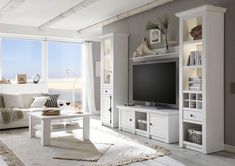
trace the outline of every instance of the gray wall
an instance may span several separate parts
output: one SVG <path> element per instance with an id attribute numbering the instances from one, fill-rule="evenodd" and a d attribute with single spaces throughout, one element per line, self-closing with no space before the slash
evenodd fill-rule
<path id="1" fill-rule="evenodd" d="M 142 13 L 103 27 L 103 33 L 116 32 L 125 32 L 130 34 L 129 43 L 129 56 L 131 57 L 133 52 L 137 47 L 140 43 L 143 37 L 149 38 L 149 33 L 145 31 L 145 26 L 148 21 L 156 22 L 158 17 L 168 13 L 171 17 L 171 20 L 169 32 L 169 40 L 178 40 L 179 25 L 178 18 L 174 14 L 177 12 L 196 7 L 205 4 L 212 4 L 220 6 L 227 8 L 227 11 L 225 15 L 225 94 L 220 94 L 225 96 L 225 144 L 231 145 L 235 146 L 235 134 L 234 130 L 235 124 L 235 94 L 230 94 L 230 83 L 235 81 L 235 33 L 235 0 L 175 0 L 175 1 Z M 155 48 L 162 47 L 162 43 L 153 47 Z M 131 89 L 133 88 L 128 88 L 130 89 L 129 93 L 132 94 Z M 129 84 L 131 86 L 131 78 Z M 130 72 L 131 70 L 131 64 L 130 66 Z"/>
<path id="2" fill-rule="evenodd" d="M 96 61 L 100 61 L 100 43 L 98 42 L 92 42 L 92 46 L 93 58 L 94 74 L 94 84 L 95 96 L 96 110 L 99 111 L 100 111 L 100 77 L 96 77 Z"/>

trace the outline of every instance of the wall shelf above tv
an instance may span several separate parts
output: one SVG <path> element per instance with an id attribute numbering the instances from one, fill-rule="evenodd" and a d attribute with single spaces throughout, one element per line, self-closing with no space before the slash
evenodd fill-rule
<path id="1" fill-rule="evenodd" d="M 157 49 L 153 50 L 155 51 L 159 54 L 155 55 L 148 55 L 139 57 L 131 58 L 129 59 L 133 61 L 133 63 L 140 62 L 145 62 L 157 60 L 171 59 L 175 59 L 179 58 L 179 55 L 178 46 L 173 46 L 175 47 L 170 47 L 168 53 L 164 53 L 165 48 Z"/>

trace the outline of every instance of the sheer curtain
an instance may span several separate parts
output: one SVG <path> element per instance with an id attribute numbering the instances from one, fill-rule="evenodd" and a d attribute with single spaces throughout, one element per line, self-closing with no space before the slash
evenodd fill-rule
<path id="1" fill-rule="evenodd" d="M 83 78 L 84 82 L 83 83 L 83 109 L 86 113 L 87 112 L 94 114 L 97 114 L 98 112 L 96 109 L 95 101 L 94 86 L 94 78 L 93 61 L 92 46 L 92 42 L 85 42 L 83 45 Z"/>

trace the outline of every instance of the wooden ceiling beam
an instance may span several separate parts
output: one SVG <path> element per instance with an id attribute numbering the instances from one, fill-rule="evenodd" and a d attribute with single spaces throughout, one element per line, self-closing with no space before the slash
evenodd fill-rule
<path id="1" fill-rule="evenodd" d="M 123 19 L 134 15 L 151 9 L 164 4 L 174 1 L 175 0 L 156 0 L 154 1 L 141 6 L 128 11 L 117 15 L 113 17 L 106 19 L 94 24 L 87 26 L 83 28 L 78 29 L 77 32 L 81 33 L 86 32 L 90 30 L 110 24 L 114 22 L 116 22 Z"/>

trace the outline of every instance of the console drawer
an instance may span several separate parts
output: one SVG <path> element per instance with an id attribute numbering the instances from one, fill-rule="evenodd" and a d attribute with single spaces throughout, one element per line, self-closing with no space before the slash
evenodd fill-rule
<path id="1" fill-rule="evenodd" d="M 112 89 L 110 88 L 103 88 L 102 93 L 107 95 L 111 95 L 112 91 Z"/>
<path id="2" fill-rule="evenodd" d="M 202 113 L 201 112 L 189 111 L 184 111 L 184 119 L 187 120 L 199 121 L 200 123 L 202 120 Z"/>

